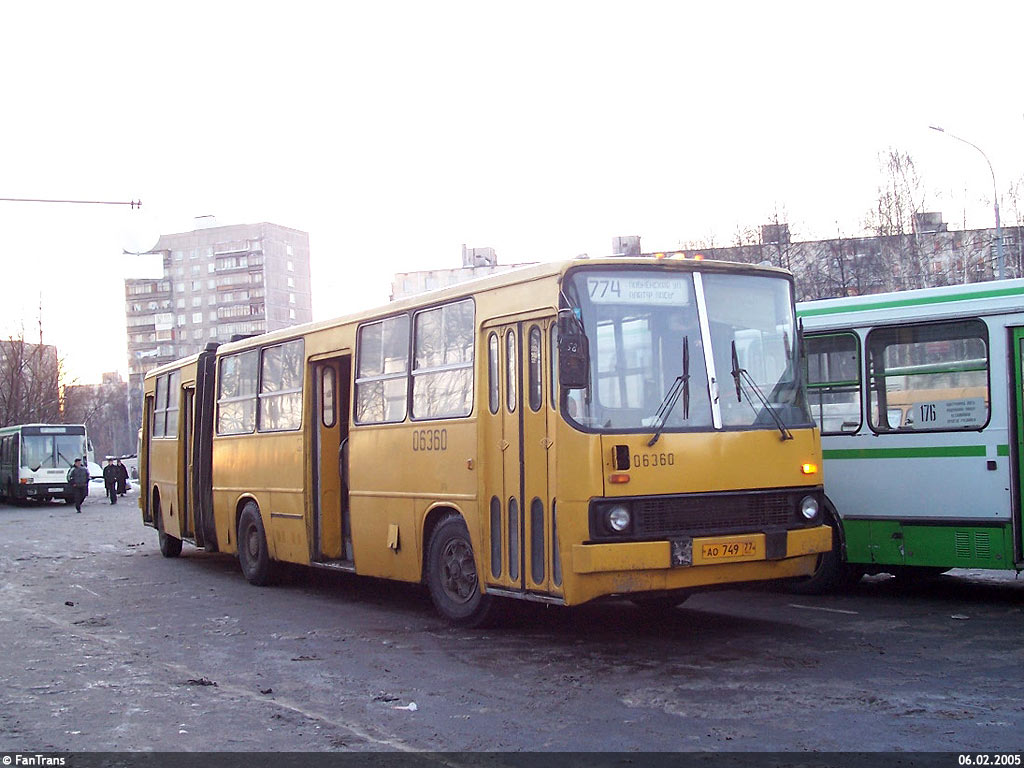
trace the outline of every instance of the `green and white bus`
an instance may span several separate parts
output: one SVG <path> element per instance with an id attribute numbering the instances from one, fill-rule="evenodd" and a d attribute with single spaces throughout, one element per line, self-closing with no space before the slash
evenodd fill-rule
<path id="1" fill-rule="evenodd" d="M 6 500 L 22 501 L 26 500 L 49 501 L 55 498 L 63 498 L 68 504 L 73 501 L 70 485 L 66 478 L 75 458 L 86 460 L 92 454 L 85 427 L 81 424 L 27 424 L 0 428 L 0 497 Z"/>
<path id="2" fill-rule="evenodd" d="M 796 306 L 804 327 L 809 402 L 822 434 L 825 486 L 835 545 L 831 553 L 821 556 L 816 573 L 800 586 L 806 591 L 822 591 L 857 580 L 866 573 L 890 573 L 906 581 L 932 576 L 953 568 L 1024 570 L 1021 533 L 1024 438 L 1024 279 L 806 302 Z"/>

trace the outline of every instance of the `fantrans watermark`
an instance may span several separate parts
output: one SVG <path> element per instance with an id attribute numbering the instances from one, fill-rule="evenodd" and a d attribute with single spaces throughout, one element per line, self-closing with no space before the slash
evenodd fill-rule
<path id="1" fill-rule="evenodd" d="M 0 760 L 3 766 L 65 766 L 67 759 L 65 756 L 55 756 L 40 754 L 25 754 L 17 753 L 12 755 L 4 754 Z"/>

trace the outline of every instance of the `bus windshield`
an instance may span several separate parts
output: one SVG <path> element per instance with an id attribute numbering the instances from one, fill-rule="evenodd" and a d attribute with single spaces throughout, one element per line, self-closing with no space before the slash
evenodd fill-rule
<path id="1" fill-rule="evenodd" d="M 86 439 L 84 435 L 38 435 L 26 434 L 22 436 L 21 459 L 21 464 L 33 470 L 52 468 L 68 468 L 72 466 L 75 458 L 83 458 L 86 454 Z"/>
<path id="2" fill-rule="evenodd" d="M 731 273 L 674 273 L 637 269 L 575 271 L 567 280 L 566 295 L 579 311 L 590 343 L 591 367 L 589 388 L 563 392 L 566 419 L 589 431 L 642 431 L 663 427 L 665 431 L 706 430 L 714 427 L 717 415 L 723 427 L 776 428 L 772 411 L 789 427 L 810 425 L 810 416 L 801 390 L 790 283 L 782 278 Z M 714 404 L 708 375 L 717 382 L 718 402 Z M 683 396 L 667 400 L 678 380 Z"/>

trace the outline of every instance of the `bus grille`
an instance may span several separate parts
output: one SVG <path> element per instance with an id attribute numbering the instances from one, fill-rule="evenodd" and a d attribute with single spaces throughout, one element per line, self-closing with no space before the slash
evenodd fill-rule
<path id="1" fill-rule="evenodd" d="M 750 493 L 746 494 L 714 495 L 642 499 L 635 504 L 635 534 L 642 537 L 655 536 L 694 535 L 709 533 L 727 533 L 731 531 L 756 531 L 771 528 L 788 528 L 794 525 L 797 499 L 792 493 Z"/>

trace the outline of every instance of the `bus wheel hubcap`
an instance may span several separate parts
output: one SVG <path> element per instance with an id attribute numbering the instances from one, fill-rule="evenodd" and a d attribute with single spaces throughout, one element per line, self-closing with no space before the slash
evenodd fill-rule
<path id="1" fill-rule="evenodd" d="M 258 533 L 254 527 L 249 529 L 247 539 L 247 551 L 251 559 L 256 559 L 259 555 L 260 550 Z"/>
<path id="2" fill-rule="evenodd" d="M 473 596 L 477 585 L 477 577 L 471 549 L 468 543 L 461 539 L 457 539 L 448 542 L 445 546 L 441 557 L 442 585 L 449 597 L 459 602 L 465 603 Z"/>

